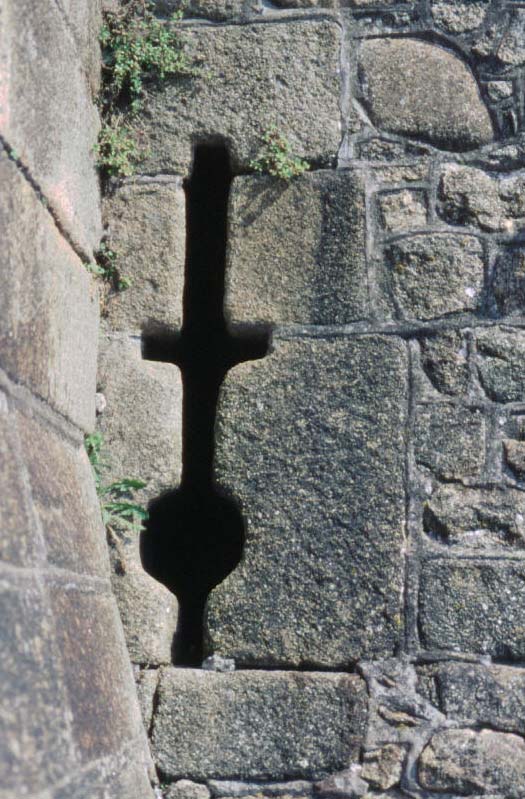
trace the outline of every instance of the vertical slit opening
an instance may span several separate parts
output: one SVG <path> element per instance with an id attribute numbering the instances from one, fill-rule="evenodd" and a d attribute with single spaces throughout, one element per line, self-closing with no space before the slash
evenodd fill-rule
<path id="1" fill-rule="evenodd" d="M 151 502 L 149 520 L 141 538 L 141 556 L 145 570 L 175 594 L 179 602 L 179 622 L 173 646 L 173 662 L 178 665 L 199 666 L 203 657 L 203 617 L 207 596 L 240 562 L 244 540 L 244 522 L 234 501 L 221 494 L 213 485 L 213 463 L 216 408 L 220 386 L 228 370 L 238 363 L 264 357 L 268 349 L 268 334 L 264 332 L 231 335 L 227 327 L 223 311 L 228 221 L 228 200 L 232 176 L 228 151 L 221 145 L 200 145 L 195 148 L 193 171 L 186 185 L 187 205 L 187 230 L 183 327 L 180 335 L 143 335 L 143 354 L 146 359 L 174 363 L 181 369 L 183 386 L 183 462 L 181 487 Z"/>

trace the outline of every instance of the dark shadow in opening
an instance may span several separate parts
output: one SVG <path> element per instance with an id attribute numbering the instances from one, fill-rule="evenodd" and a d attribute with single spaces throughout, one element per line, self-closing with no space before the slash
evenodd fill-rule
<path id="1" fill-rule="evenodd" d="M 244 523 L 237 505 L 215 489 L 213 483 L 214 428 L 219 388 L 228 370 L 238 363 L 264 357 L 268 349 L 268 332 L 259 331 L 234 335 L 227 329 L 223 309 L 226 256 L 228 199 L 232 176 L 228 152 L 224 146 L 201 145 L 196 148 L 192 174 L 187 186 L 187 246 L 184 303 L 184 324 L 180 335 L 143 335 L 143 356 L 148 359 L 175 363 L 181 369 L 183 382 L 183 470 L 180 488 L 151 503 L 149 521 L 141 539 L 141 555 L 144 568 L 153 577 L 168 587 L 179 599 L 179 623 L 173 646 L 173 662 L 178 665 L 199 666 L 203 657 L 203 617 L 206 600 L 211 590 L 237 566 L 241 557 L 244 540 Z"/>

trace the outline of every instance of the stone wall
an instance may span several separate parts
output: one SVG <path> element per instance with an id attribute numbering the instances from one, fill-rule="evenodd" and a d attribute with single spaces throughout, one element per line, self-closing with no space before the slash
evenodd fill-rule
<path id="1" fill-rule="evenodd" d="M 224 312 L 231 340 L 268 335 L 268 352 L 229 370 L 220 388 L 215 425 L 213 490 L 242 514 L 244 542 L 241 560 L 211 593 L 206 604 L 204 668 L 183 668 L 173 661 L 173 631 L 184 629 L 170 585 L 170 556 L 184 536 L 173 517 L 160 537 L 158 517 L 140 542 L 126 534 L 113 542 L 114 581 L 160 779 L 168 798 L 243 797 L 522 797 L 524 793 L 522 706 L 525 686 L 524 587 L 525 367 L 523 248 L 525 9 L 505 0 L 405 2 L 226 2 L 191 0 L 184 29 L 188 50 L 202 66 L 201 72 L 152 91 L 136 127 L 148 151 L 137 177 L 115 185 L 105 205 L 108 233 L 135 285 L 129 293 L 110 299 L 98 383 L 108 402 L 99 424 L 111 445 L 114 472 L 137 472 L 150 482 L 142 497 L 149 502 L 178 488 L 192 432 L 183 432 L 179 364 L 190 374 L 177 343 L 188 324 L 190 256 L 185 257 L 183 179 L 189 176 L 196 144 L 229 148 L 233 174 L 229 197 Z M 312 169 L 289 184 L 250 172 L 264 131 L 274 124 Z M 203 537 L 199 563 L 217 557 L 217 543 Z M 151 341 L 164 346 L 164 356 L 150 360 Z M 171 0 L 158 0 L 159 14 L 173 11 Z M 159 545 L 156 564 L 147 552 Z M 144 572 L 142 561 L 164 584 Z"/>
<path id="2" fill-rule="evenodd" d="M 0 685 L 0 796 L 4 799 L 102 799 L 109 796 L 142 799 L 152 795 L 149 777 L 150 762 L 119 615 L 111 589 L 107 550 L 92 473 L 83 445 L 83 434 L 94 426 L 99 293 L 85 264 L 92 261 L 101 236 L 99 189 L 92 150 L 99 124 L 93 101 L 101 75 L 98 37 L 100 10 L 97 2 L 5 0 L 0 5 L 0 227 L 2 244 L 0 310 L 0 472 L 2 476 L 0 566 L 1 626 Z"/>

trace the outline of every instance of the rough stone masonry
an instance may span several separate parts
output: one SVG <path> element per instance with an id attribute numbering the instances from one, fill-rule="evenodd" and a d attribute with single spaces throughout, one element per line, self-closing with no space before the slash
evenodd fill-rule
<path id="1" fill-rule="evenodd" d="M 229 194 L 224 313 L 231 335 L 265 330 L 269 338 L 267 355 L 229 369 L 220 388 L 215 422 L 214 489 L 236 503 L 244 523 L 244 546 L 240 563 L 209 595 L 205 613 L 205 668 L 183 668 L 171 661 L 178 616 L 176 597 L 143 570 L 137 538 L 123 533 L 112 543 L 113 578 L 163 795 L 168 799 L 255 797 L 519 798 L 525 796 L 523 707 L 525 703 L 525 7 L 511 0 L 350 0 L 344 2 L 228 0 L 190 0 L 183 29 L 189 53 L 206 69 L 151 93 L 136 127 L 149 150 L 139 176 L 114 185 L 105 203 L 106 230 L 134 282 L 133 289 L 109 300 L 101 349 L 98 384 L 108 403 L 98 422 L 107 439 L 115 476 L 133 472 L 148 480 L 144 502 L 177 488 L 183 469 L 181 376 L 174 363 L 152 363 L 141 356 L 141 336 L 178 337 L 183 326 L 186 191 L 196 144 L 229 148 L 233 177 Z M 274 124 L 311 169 L 289 183 L 251 173 L 263 132 Z M 157 1 L 160 16 L 174 9 L 170 0 Z"/>

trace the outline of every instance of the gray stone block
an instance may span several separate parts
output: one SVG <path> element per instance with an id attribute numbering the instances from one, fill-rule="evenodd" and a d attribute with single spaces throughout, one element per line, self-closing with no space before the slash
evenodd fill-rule
<path id="1" fill-rule="evenodd" d="M 401 189 L 380 194 L 377 199 L 381 222 L 387 232 L 392 233 L 399 233 L 415 228 L 424 228 L 427 223 L 427 210 L 425 194 L 420 190 Z"/>
<path id="2" fill-rule="evenodd" d="M 525 311 L 525 249 L 518 246 L 514 247 L 504 248 L 495 263 L 492 287 L 497 308 L 502 315 L 523 315 Z"/>
<path id="3" fill-rule="evenodd" d="M 497 402 L 525 402 L 525 331 L 518 329 L 495 327 L 490 329 L 480 330 L 476 335 L 476 343 L 478 356 L 477 363 L 480 381 L 489 398 Z"/>
<path id="4" fill-rule="evenodd" d="M 10 580 L 2 571 L 0 575 L 0 632 L 2 643 L 2 655 L 0 662 L 0 787 L 0 799 L 9 799 L 42 791 L 62 778 L 64 774 L 75 769 L 77 765 L 71 734 L 68 701 L 61 678 L 60 652 L 53 635 L 53 621 L 41 583 L 33 578 L 23 581 Z"/>
<path id="5" fill-rule="evenodd" d="M 52 604 L 64 674 L 72 715 L 72 726 L 76 748 L 83 763 L 118 752 L 123 742 L 137 739 L 137 758 L 146 751 L 146 742 L 131 669 L 115 602 L 112 596 L 57 586 L 51 589 Z M 142 754 L 139 742 L 143 742 Z"/>
<path id="6" fill-rule="evenodd" d="M 96 343 L 98 319 L 98 302 L 97 291 L 89 274 L 59 233 L 50 216 L 38 201 L 35 194 L 14 164 L 0 151 L 0 177 L 3 188 L 0 200 L 0 237 L 4 243 L 2 270 L 3 289 L 0 295 L 0 367 L 83 429 L 91 429 L 94 419 L 94 399 L 96 379 Z M 28 11 L 27 16 L 32 18 L 37 14 Z"/>
<path id="7" fill-rule="evenodd" d="M 456 164 L 448 164 L 444 166 L 439 185 L 440 213 L 450 223 L 464 225 L 473 225 L 490 232 L 502 232 L 510 234 L 523 226 L 525 215 L 525 203 L 523 199 L 524 181 L 521 175 L 503 178 L 495 177 L 480 169 Z"/>
<path id="8" fill-rule="evenodd" d="M 287 185 L 270 178 L 241 177 L 234 180 L 230 204 L 230 231 L 225 298 L 225 310 L 228 321 L 234 324 L 264 323 L 269 324 L 343 324 L 368 316 L 368 301 L 366 263 L 365 197 L 362 173 L 356 169 L 337 172 L 323 171 L 304 175 Z"/>
<path id="9" fill-rule="evenodd" d="M 442 479 L 455 480 L 478 477 L 482 472 L 485 460 L 485 422 L 483 414 L 478 408 L 471 409 L 442 402 L 437 402 L 419 406 L 416 411 L 414 438 L 415 459 L 418 464 L 429 469 Z"/>
<path id="10" fill-rule="evenodd" d="M 193 782 L 190 780 L 182 779 L 169 786 L 169 787 L 165 793 L 165 799 L 210 799 L 211 794 L 209 788 L 205 785 Z"/>
<path id="11" fill-rule="evenodd" d="M 471 489 L 460 486 L 445 485 L 439 487 L 433 496 L 425 503 L 423 519 L 426 532 L 434 538 L 450 546 L 457 546 L 471 549 L 504 548 L 525 549 L 525 494 L 521 491 L 497 488 L 482 490 Z"/>
<path id="12" fill-rule="evenodd" d="M 143 722 L 146 730 L 149 733 L 153 715 L 153 709 L 158 680 L 159 673 L 158 669 L 143 668 L 139 671 L 135 665 L 135 675 L 138 698 Z"/>
<path id="13" fill-rule="evenodd" d="M 220 393 L 216 431 L 215 473 L 218 486 L 238 501 L 246 524 L 246 540 L 241 564 L 210 596 L 207 610 L 208 648 L 241 664 L 345 667 L 362 657 L 389 656 L 396 647 L 401 632 L 400 599 L 403 576 L 404 462 L 404 431 L 407 399 L 406 350 L 402 341 L 372 335 L 356 339 L 331 339 L 275 340 L 272 354 L 264 360 L 241 365 L 229 373 Z"/>
<path id="14" fill-rule="evenodd" d="M 160 773 L 171 780 L 183 776 L 198 781 L 212 778 L 253 780 L 271 779 L 318 778 L 343 767 L 357 755 L 363 739 L 367 702 L 364 680 L 354 675 L 340 674 L 246 671 L 229 674 L 218 674 L 198 670 L 162 668 L 152 738 L 154 754 Z"/>
<path id="15" fill-rule="evenodd" d="M 500 792 L 507 799 L 521 799 L 525 790 L 525 743 L 522 738 L 515 735 L 497 732 L 487 729 L 476 731 L 468 729 L 440 731 L 434 735 L 420 756 L 418 767 L 419 780 L 424 789 L 435 791 L 458 793 L 462 795 L 485 795 L 490 792 Z"/>
<path id="16" fill-rule="evenodd" d="M 440 708 L 449 718 L 470 726 L 486 727 L 505 732 L 511 732 L 523 735 L 525 731 L 525 671 L 521 668 L 498 665 L 484 665 L 469 663 L 449 663 L 425 669 L 437 683 Z"/>
<path id="17" fill-rule="evenodd" d="M 462 331 L 451 330 L 438 333 L 421 339 L 421 358 L 423 369 L 435 388 L 442 393 L 455 396 L 467 393 L 470 378 L 468 356 L 468 347 L 465 335 Z"/>
<path id="18" fill-rule="evenodd" d="M 522 66 L 525 62 L 525 47 L 524 43 L 525 27 L 525 14 L 523 8 L 518 8 L 513 11 L 510 23 L 507 28 L 499 44 L 497 55 L 498 59 L 506 65 L 515 66 Z"/>
<path id="19" fill-rule="evenodd" d="M 103 435 L 106 449 L 107 481 L 130 477 L 142 479 L 148 486 L 136 494 L 141 501 L 147 502 L 178 484 L 181 472 L 182 426 L 182 388 L 179 368 L 171 364 L 142 360 L 140 340 L 122 336 L 118 337 L 103 337 L 100 342 L 98 386 L 107 403 L 104 412 L 99 416 L 98 427 Z"/>
<path id="20" fill-rule="evenodd" d="M 425 648 L 488 655 L 516 660 L 522 659 L 525 653 L 525 633 L 523 623 L 525 608 L 525 563 L 521 561 L 471 561 L 432 560 L 427 562 L 422 568 L 419 599 L 419 621 L 422 643 Z"/>
<path id="21" fill-rule="evenodd" d="M 170 80 L 162 90 L 149 93 L 147 108 L 137 123 L 143 143 L 149 152 L 141 168 L 147 173 L 188 173 L 193 142 L 222 139 L 228 143 L 235 169 L 246 168 L 258 152 L 264 130 L 275 124 L 288 139 L 295 154 L 328 165 L 335 159 L 341 138 L 341 114 L 339 106 L 339 54 L 341 34 L 339 25 L 333 20 L 290 21 L 286 26 L 275 22 L 235 26 L 184 28 L 188 56 L 202 64 L 201 75 Z"/>
<path id="22" fill-rule="evenodd" d="M 99 191 L 93 148 L 99 128 L 98 113 L 93 103 L 89 86 L 82 69 L 76 46 L 63 16 L 54 0 L 8 0 L 3 3 L 0 31 L 0 62 L 3 81 L 0 109 L 0 132 L 39 185 L 60 222 L 88 257 L 97 246 L 101 233 Z M 26 244 L 33 239 L 19 228 L 12 240 Z"/>
<path id="23" fill-rule="evenodd" d="M 105 201 L 104 216 L 111 248 L 117 253 L 117 264 L 123 275 L 133 282 L 128 290 L 113 294 L 108 298 L 106 315 L 110 327 L 116 330 L 136 332 L 179 329 L 182 325 L 185 251 L 185 199 L 181 181 L 174 179 L 131 182 L 115 187 Z"/>
<path id="24" fill-rule="evenodd" d="M 484 283 L 484 267 L 483 248 L 481 242 L 473 236 L 448 234 L 418 234 L 401 239 L 387 248 L 386 256 L 392 293 L 396 309 L 402 318 L 425 320 L 460 312 L 475 312 L 480 308 Z"/>
<path id="25" fill-rule="evenodd" d="M 74 447 L 62 440 L 54 431 L 35 415 L 17 413 L 17 423 L 31 491 L 33 511 L 39 522 L 45 544 L 47 561 L 54 566 L 79 573 L 109 577 L 109 563 L 98 498 L 96 494 L 92 471 L 83 447 Z"/>
<path id="26" fill-rule="evenodd" d="M 50 799 L 158 799 L 158 794 L 154 793 L 148 774 L 148 765 L 146 757 L 139 752 L 140 742 L 136 742 L 132 755 L 124 753 L 108 758 L 101 759 L 97 764 L 62 784 L 52 794 Z"/>
<path id="27" fill-rule="evenodd" d="M 101 0 L 57 0 L 62 8 L 71 27 L 78 46 L 78 50 L 82 64 L 88 79 L 93 99 L 97 95 L 100 88 L 101 76 L 101 62 L 99 36 L 102 23 Z"/>
<path id="28" fill-rule="evenodd" d="M 359 59 L 364 102 L 374 124 L 385 130 L 423 140 L 441 148 L 453 150 L 468 150 L 493 140 L 493 130 L 489 114 L 480 96 L 478 87 L 470 69 L 457 55 L 437 45 L 409 37 L 395 38 L 375 38 L 366 40 L 361 47 Z"/>
<path id="29" fill-rule="evenodd" d="M 2 501 L 0 505 L 0 528 L 2 532 L 0 539 L 0 560 L 19 566 L 29 567 L 45 560 L 45 553 L 43 541 L 37 527 L 35 517 L 32 512 L 30 491 L 24 466 L 14 410 L 9 408 L 6 395 L 0 391 L 0 481 L 2 485 Z"/>
<path id="30" fill-rule="evenodd" d="M 507 465 L 515 477 L 521 480 L 525 479 L 525 441 L 511 440 L 504 440 L 503 442 L 504 458 Z"/>
<path id="31" fill-rule="evenodd" d="M 476 30 L 483 22 L 486 16 L 489 4 L 487 0 L 444 0 L 434 0 L 431 4 L 431 13 L 434 21 L 437 27 L 451 34 L 459 34 Z"/>
<path id="32" fill-rule="evenodd" d="M 303 797 L 311 795 L 313 791 L 313 787 L 312 783 L 302 780 L 298 780 L 281 782 L 272 782 L 256 783 L 234 781 L 216 780 L 209 780 L 208 784 L 213 797 L 225 797 L 236 798 L 251 796 L 255 796 L 261 794 L 266 797 L 281 797 L 285 796 L 294 797 Z"/>
<path id="33" fill-rule="evenodd" d="M 171 664 L 173 639 L 177 628 L 178 616 L 178 603 L 176 597 L 162 584 L 145 572 L 141 561 L 139 535 L 133 533 L 129 536 L 114 531 L 110 538 L 110 556 L 113 569 L 112 586 L 117 602 L 124 629 L 127 647 L 132 663 L 146 665 Z"/>

